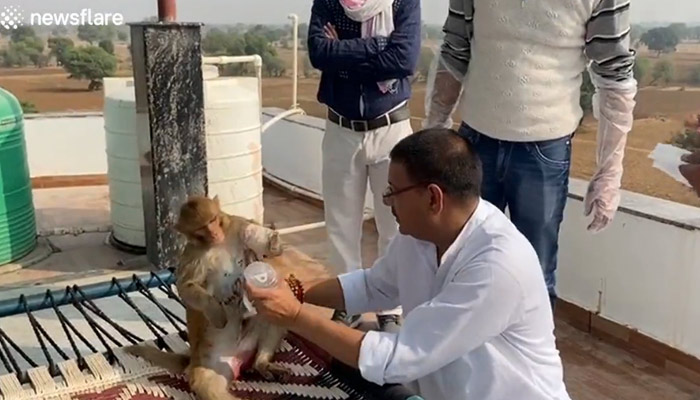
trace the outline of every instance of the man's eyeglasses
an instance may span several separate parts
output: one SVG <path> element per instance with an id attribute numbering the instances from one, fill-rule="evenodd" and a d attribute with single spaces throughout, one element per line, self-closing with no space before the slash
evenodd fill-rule
<path id="1" fill-rule="evenodd" d="M 400 194 L 416 188 L 421 187 L 427 185 L 424 183 L 418 183 L 413 185 L 412 185 L 396 190 L 395 190 L 390 187 L 386 188 L 382 195 L 384 204 L 388 206 L 391 198 Z"/>

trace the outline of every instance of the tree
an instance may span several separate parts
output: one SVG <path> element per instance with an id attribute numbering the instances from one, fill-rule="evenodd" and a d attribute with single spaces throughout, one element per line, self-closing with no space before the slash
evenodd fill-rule
<path id="1" fill-rule="evenodd" d="M 297 30 L 298 32 L 298 36 L 299 40 L 304 41 L 306 41 L 308 37 L 308 32 L 309 28 L 308 23 L 300 23 Z"/>
<path id="2" fill-rule="evenodd" d="M 692 84 L 699 85 L 700 85 L 700 65 L 693 68 L 690 73 L 689 80 Z"/>
<path id="3" fill-rule="evenodd" d="M 11 31 L 10 36 L 11 41 L 16 43 L 23 41 L 27 39 L 38 38 L 35 32 L 31 27 L 27 26 L 21 26 Z"/>
<path id="4" fill-rule="evenodd" d="M 48 58 L 42 53 L 43 49 L 43 43 L 37 38 L 28 38 L 17 42 L 12 42 L 7 46 L 9 47 L 1 52 L 0 53 L 4 67 L 22 67 L 32 64 L 38 67 L 42 67 L 47 64 Z"/>
<path id="5" fill-rule="evenodd" d="M 98 45 L 99 47 L 103 49 L 108 53 L 114 55 L 115 48 L 113 42 L 109 40 L 104 39 L 106 40 L 101 40 Z"/>
<path id="6" fill-rule="evenodd" d="M 647 30 L 648 29 L 643 26 L 635 24 L 631 25 L 630 37 L 631 45 L 632 47 L 636 47 L 642 36 Z"/>
<path id="7" fill-rule="evenodd" d="M 690 33 L 689 29 L 685 23 L 671 23 L 668 28 L 672 30 L 680 40 L 682 40 L 687 39 Z"/>
<path id="8" fill-rule="evenodd" d="M 20 101 L 20 104 L 24 114 L 37 113 L 38 111 L 35 104 L 31 102 L 27 101 Z"/>
<path id="9" fill-rule="evenodd" d="M 650 62 L 648 58 L 642 57 L 638 57 L 635 62 L 633 69 L 633 73 L 636 80 L 641 86 L 641 82 L 645 80 L 648 74 L 650 66 Z"/>
<path id="10" fill-rule="evenodd" d="M 592 98 L 595 93 L 595 87 L 592 82 L 589 74 L 587 70 L 584 70 L 582 78 L 582 82 L 580 94 L 580 103 L 581 107 L 585 113 L 592 112 Z"/>
<path id="11" fill-rule="evenodd" d="M 117 34 L 117 39 L 120 41 L 124 42 L 128 41 L 129 37 L 129 36 L 127 33 L 123 31 L 119 31 Z"/>
<path id="12" fill-rule="evenodd" d="M 51 33 L 52 36 L 60 37 L 66 35 L 70 32 L 69 31 L 67 27 L 62 25 L 59 25 L 55 26 Z"/>
<path id="13" fill-rule="evenodd" d="M 113 76 L 116 71 L 117 65 L 116 57 L 110 54 L 100 47 L 94 46 L 71 48 L 66 54 L 64 68 L 70 74 L 69 78 L 74 79 L 90 79 L 89 90 L 96 90 L 101 88 L 102 79 L 107 76 Z"/>
<path id="14" fill-rule="evenodd" d="M 48 46 L 50 50 L 49 56 L 56 58 L 58 65 L 62 65 L 64 62 L 64 58 L 67 51 L 74 47 L 74 42 L 70 38 L 64 37 L 57 37 L 53 38 L 49 38 L 48 42 Z"/>
<path id="15" fill-rule="evenodd" d="M 116 31 L 113 26 L 109 25 L 105 26 L 91 25 L 80 25 L 77 30 L 79 39 L 91 43 L 98 42 L 102 40 L 113 40 L 116 34 Z"/>
<path id="16" fill-rule="evenodd" d="M 652 80 L 651 84 L 653 85 L 658 82 L 666 84 L 670 83 L 673 79 L 674 75 L 674 71 L 672 63 L 668 60 L 661 60 L 654 65 L 652 73 Z"/>
<path id="17" fill-rule="evenodd" d="M 657 51 L 657 57 L 662 53 L 671 52 L 675 51 L 680 40 L 675 31 L 669 27 L 658 27 L 649 30 L 643 34 L 640 40 L 643 43 L 652 51 Z"/>
<path id="18" fill-rule="evenodd" d="M 304 77 L 306 78 L 310 78 L 317 74 L 318 74 L 318 70 L 317 70 L 313 67 L 309 58 L 310 57 L 304 57 L 303 64 L 303 68 L 302 66 Z"/>
<path id="19" fill-rule="evenodd" d="M 263 59 L 263 71 L 265 74 L 265 76 L 272 77 L 278 77 L 283 76 L 286 70 L 285 64 L 279 57 L 266 53 Z"/>

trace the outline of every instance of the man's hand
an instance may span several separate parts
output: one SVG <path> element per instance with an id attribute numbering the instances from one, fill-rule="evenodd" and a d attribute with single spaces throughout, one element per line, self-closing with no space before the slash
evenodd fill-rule
<path id="1" fill-rule="evenodd" d="M 700 150 L 698 150 L 693 153 L 683 155 L 681 158 L 682 161 L 691 164 L 700 164 Z"/>
<path id="2" fill-rule="evenodd" d="M 290 326 L 294 324 L 301 310 L 302 306 L 284 280 L 272 288 L 257 288 L 246 281 L 246 290 L 249 297 L 258 314 L 275 324 L 285 326 Z"/>
<path id="3" fill-rule="evenodd" d="M 682 161 L 686 162 L 689 164 L 680 165 L 679 169 L 681 173 L 688 181 L 695 191 L 700 198 L 700 149 L 694 153 L 682 156 Z"/>
<path id="4" fill-rule="evenodd" d="M 339 37 L 335 28 L 331 23 L 327 23 L 324 27 L 324 35 L 329 39 L 335 40 L 339 40 Z"/>

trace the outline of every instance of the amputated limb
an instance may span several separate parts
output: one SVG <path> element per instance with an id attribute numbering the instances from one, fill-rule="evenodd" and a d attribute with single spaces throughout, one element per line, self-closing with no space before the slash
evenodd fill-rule
<path id="1" fill-rule="evenodd" d="M 593 97 L 593 108 L 594 116 L 598 121 L 596 161 L 597 169 L 589 184 L 584 200 L 584 216 L 592 215 L 593 219 L 586 229 L 592 232 L 597 233 L 609 226 L 617 210 L 620 200 L 620 191 L 623 172 L 623 161 L 627 136 L 633 125 L 633 111 L 636 103 L 634 99 L 637 92 L 637 82 L 632 78 L 620 82 L 602 78 L 589 68 L 590 75 L 596 91 Z"/>
<path id="2" fill-rule="evenodd" d="M 196 367 L 191 370 L 189 381 L 190 387 L 200 400 L 241 400 L 240 398 L 230 393 L 228 389 L 229 383 L 227 379 L 213 370 L 203 367 Z"/>
<path id="3" fill-rule="evenodd" d="M 251 223 L 246 226 L 241 235 L 241 238 L 245 246 L 249 249 L 254 252 L 257 258 L 261 259 L 266 256 L 271 257 L 275 257 L 281 255 L 284 250 L 279 237 L 279 232 L 256 224 Z"/>
<path id="4" fill-rule="evenodd" d="M 425 100 L 425 113 L 426 117 L 421 124 L 424 129 L 439 127 L 446 128 L 451 128 L 453 124 L 452 114 L 457 105 L 462 92 L 462 77 L 456 71 L 451 71 L 444 61 L 442 54 L 439 51 L 435 56 L 428 73 Z"/>

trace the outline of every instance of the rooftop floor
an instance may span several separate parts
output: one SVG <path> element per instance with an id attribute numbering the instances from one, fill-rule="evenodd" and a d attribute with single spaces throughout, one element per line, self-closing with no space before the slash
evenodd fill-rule
<path id="1" fill-rule="evenodd" d="M 123 277 L 147 271 L 148 267 L 144 256 L 137 256 L 121 252 L 107 245 L 109 218 L 108 186 L 85 187 L 34 190 L 34 200 L 37 211 L 38 230 L 47 234 L 34 255 L 41 256 L 42 251 L 53 250 L 50 256 L 26 268 L 13 271 L 10 266 L 0 267 L 0 298 L 15 298 L 20 295 L 42 292 L 49 288 L 59 289 L 74 283 L 85 284 L 108 279 L 114 276 Z M 565 367 L 565 378 L 572 398 L 576 400 L 597 400 L 651 399 L 700 400 L 700 382 L 693 383 L 665 373 L 660 369 L 633 355 L 590 336 L 558 319 L 556 332 Z M 322 221 L 324 212 L 319 207 L 288 196 L 279 190 L 266 185 L 264 199 L 266 222 L 280 228 Z M 284 240 L 309 258 L 294 272 L 301 276 L 317 276 L 331 273 L 321 265 L 326 262 L 326 236 L 324 228 L 284 235 Z M 363 257 L 368 267 L 376 253 L 376 232 L 371 221 L 364 224 Z M 72 227 L 81 227 L 94 232 L 75 235 L 52 235 Z M 329 315 L 331 311 L 318 309 Z"/>

